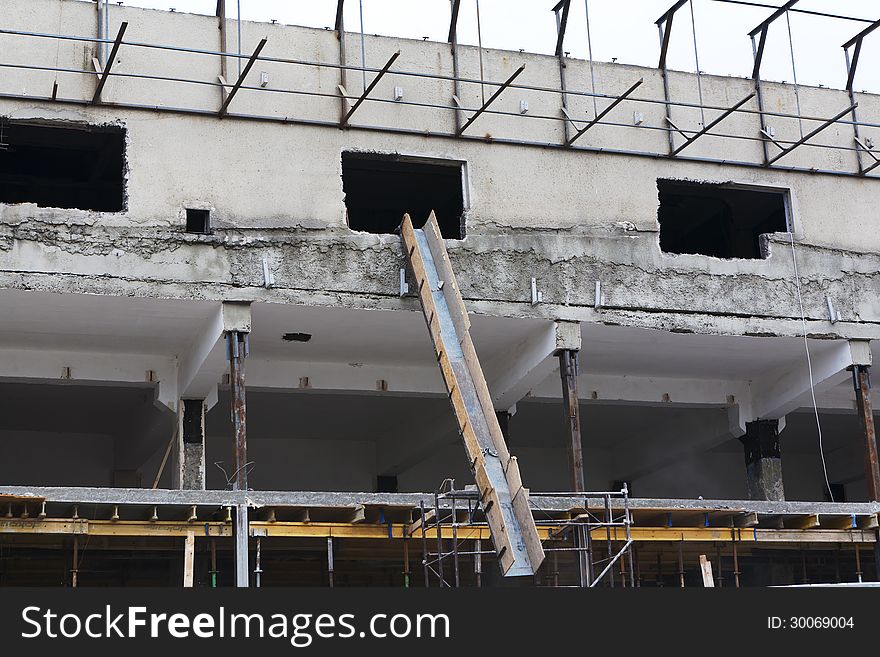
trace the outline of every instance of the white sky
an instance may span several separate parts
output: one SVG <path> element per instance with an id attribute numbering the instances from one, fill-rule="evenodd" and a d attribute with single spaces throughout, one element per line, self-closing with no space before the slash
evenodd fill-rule
<path id="1" fill-rule="evenodd" d="M 654 21 L 672 5 L 674 0 L 573 0 L 564 49 L 576 57 L 587 57 L 586 2 L 589 6 L 593 56 L 599 60 L 656 66 L 660 41 Z M 555 45 L 555 20 L 551 10 L 557 0 L 463 0 L 459 21 L 459 41 L 470 44 L 477 44 L 476 2 L 480 5 L 482 41 L 484 46 L 551 54 Z M 772 13 L 771 9 L 719 3 L 714 0 L 691 0 L 695 22 L 700 69 L 706 73 L 750 76 L 753 54 L 747 33 Z M 799 13 L 789 13 L 798 83 L 843 88 L 847 74 L 842 45 L 870 23 L 818 17 Z M 345 24 L 348 31 L 359 31 L 361 2 L 363 7 L 364 30 L 368 33 L 445 41 L 450 17 L 450 0 L 346 0 Z M 333 26 L 337 0 L 240 0 L 242 18 L 320 27 Z M 771 26 L 761 74 L 765 79 L 794 81 L 787 23 L 783 16 Z M 686 5 L 676 13 L 668 63 L 672 69 L 696 71 L 690 6 Z M 876 0 L 799 0 L 798 8 L 875 20 L 880 19 L 880 3 Z M 880 29 L 865 39 L 854 89 L 880 93 Z M 124 4 L 213 15 L 217 0 L 126 0 Z M 229 15 L 236 16 L 238 0 L 227 0 Z M 785 0 L 745 0 L 780 6 Z"/>

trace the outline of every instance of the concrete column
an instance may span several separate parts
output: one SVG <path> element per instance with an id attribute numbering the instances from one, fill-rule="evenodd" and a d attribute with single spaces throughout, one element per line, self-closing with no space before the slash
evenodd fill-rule
<path id="1" fill-rule="evenodd" d="M 744 447 L 748 493 L 749 500 L 784 501 L 784 493 L 780 450 L 779 447 L 779 420 L 758 420 L 746 423 L 746 434 L 739 438 Z"/>
<path id="2" fill-rule="evenodd" d="M 870 388 L 869 365 L 854 365 L 853 370 L 853 379 L 856 396 L 857 408 L 863 430 L 863 436 L 865 444 L 865 457 L 866 477 L 869 501 L 880 501 L 880 466 L 878 466 L 878 452 Z"/>
<path id="3" fill-rule="evenodd" d="M 178 481 L 181 489 L 192 490 L 205 490 L 205 416 L 206 406 L 204 400 L 198 399 L 181 400 L 181 411 L 179 415 L 179 474 Z"/>

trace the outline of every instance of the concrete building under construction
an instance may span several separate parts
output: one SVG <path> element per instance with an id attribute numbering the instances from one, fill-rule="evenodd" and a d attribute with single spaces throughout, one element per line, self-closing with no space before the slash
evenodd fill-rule
<path id="1" fill-rule="evenodd" d="M 448 43 L 345 31 L 341 0 L 326 29 L 235 20 L 219 0 L 215 17 L 75 0 L 3 0 L 0 43 L 0 585 L 325 586 L 748 586 L 877 580 L 880 482 L 870 380 L 871 357 L 880 350 L 880 149 L 880 97 L 853 89 L 862 43 L 880 23 L 855 23 L 840 90 L 762 80 L 761 59 L 775 23 L 798 3 L 789 1 L 754 28 L 754 75 L 745 79 L 669 70 L 665 58 L 683 0 L 661 15 L 656 69 L 575 59 L 565 53 L 570 0 L 547 4 L 547 21 L 557 20 L 556 56 L 504 51 L 457 43 L 458 0 L 452 0 Z"/>

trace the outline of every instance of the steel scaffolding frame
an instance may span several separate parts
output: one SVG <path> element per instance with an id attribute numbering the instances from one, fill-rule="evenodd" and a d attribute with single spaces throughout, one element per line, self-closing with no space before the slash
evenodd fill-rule
<path id="1" fill-rule="evenodd" d="M 632 518 L 630 511 L 628 491 L 625 487 L 620 491 L 542 493 L 542 496 L 583 500 L 573 517 L 566 519 L 548 517 L 540 520 L 542 528 L 550 528 L 551 539 L 545 542 L 544 550 L 550 557 L 535 576 L 535 583 L 559 587 L 559 556 L 573 556 L 575 587 L 593 588 L 603 584 L 615 587 L 614 567 L 619 564 L 621 586 L 636 587 L 633 553 Z M 483 557 L 498 557 L 496 549 L 484 549 L 477 529 L 487 527 L 477 490 L 455 490 L 454 479 L 445 479 L 435 493 L 432 508 L 420 503 L 418 519 L 411 530 L 411 536 L 418 533 L 422 544 L 422 563 L 425 586 L 458 588 L 462 586 L 463 559 L 473 563 L 473 580 L 478 588 L 482 583 Z M 602 508 L 588 508 L 597 499 L 602 499 Z M 604 557 L 597 557 L 600 544 L 604 544 Z M 452 570 L 443 565 L 451 560 Z M 619 530 L 623 532 L 623 541 L 618 536 Z M 535 506 L 532 512 L 541 514 Z M 451 533 L 451 539 L 443 538 Z"/>

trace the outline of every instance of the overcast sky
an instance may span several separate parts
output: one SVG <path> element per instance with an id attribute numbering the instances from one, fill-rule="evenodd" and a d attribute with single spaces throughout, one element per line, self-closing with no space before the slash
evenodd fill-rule
<path id="1" fill-rule="evenodd" d="M 696 70 L 693 30 L 695 24 L 700 69 L 707 73 L 749 76 L 753 54 L 747 33 L 772 13 L 771 9 L 721 3 L 716 0 L 692 0 L 677 12 L 670 50 L 669 67 L 681 70 Z M 673 0 L 574 0 L 564 48 L 576 57 L 587 57 L 586 9 L 588 5 L 594 59 L 656 66 L 660 40 L 654 21 L 673 4 Z M 789 40 L 789 22 L 795 57 L 798 83 L 843 88 L 847 76 L 842 45 L 870 23 L 826 18 L 791 12 L 788 20 L 780 17 L 771 28 L 762 73 L 766 79 L 794 81 Z M 484 46 L 551 54 L 555 44 L 555 20 L 551 10 L 556 0 L 462 0 L 459 24 L 460 42 L 477 44 L 477 5 L 479 1 L 482 41 Z M 366 33 L 445 40 L 450 15 L 450 0 L 346 0 L 345 29 L 359 31 L 361 4 Z M 321 27 L 333 25 L 337 0 L 240 0 L 242 18 Z M 797 8 L 857 17 L 870 21 L 880 19 L 879 0 L 800 0 Z M 855 89 L 880 92 L 880 29 L 865 39 Z M 213 15 L 217 0 L 126 0 L 124 4 Z M 237 14 L 238 0 L 227 0 L 231 17 Z M 782 5 L 784 0 L 744 0 L 769 5 Z"/>

